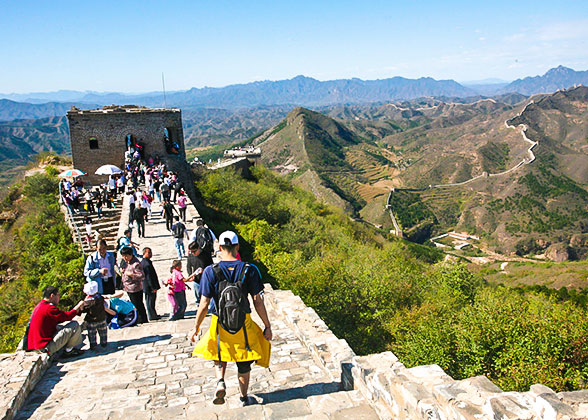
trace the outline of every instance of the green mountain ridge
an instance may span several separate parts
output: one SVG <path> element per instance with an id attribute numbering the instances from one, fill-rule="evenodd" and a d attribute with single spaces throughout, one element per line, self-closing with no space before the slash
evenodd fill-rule
<path id="1" fill-rule="evenodd" d="M 430 185 L 461 183 L 485 172 L 495 174 L 514 167 L 528 157 L 529 143 L 525 141 L 519 129 L 508 128 L 505 124 L 527 124 L 527 136 L 540 144 L 534 149 L 537 160 L 505 175 L 479 179 L 466 185 L 397 195 L 394 202 L 403 230 L 414 240 L 422 241 L 436 233 L 457 229 L 481 236 L 485 246 L 504 253 L 529 251 L 540 252 L 551 245 L 564 247 L 570 258 L 582 258 L 586 253 L 585 226 L 588 222 L 586 186 L 588 182 L 588 135 L 585 112 L 588 88 L 580 87 L 547 95 L 538 95 L 527 107 L 524 102 L 514 106 L 494 100 L 483 100 L 472 103 L 445 103 L 433 100 L 360 109 L 334 108 L 330 111 L 347 119 L 332 118 L 301 108 L 292 111 L 285 120 L 256 141 L 262 150 L 262 160 L 269 167 L 293 177 L 296 183 L 315 193 L 324 202 L 337 204 L 354 216 L 359 215 L 370 222 L 389 228 L 391 223 L 385 209 L 388 193 L 392 187 L 426 188 Z"/>

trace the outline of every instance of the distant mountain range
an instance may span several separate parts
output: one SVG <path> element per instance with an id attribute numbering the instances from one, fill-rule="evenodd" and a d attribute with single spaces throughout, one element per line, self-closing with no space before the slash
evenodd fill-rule
<path id="1" fill-rule="evenodd" d="M 23 119 L 28 120 L 58 116 L 64 116 L 69 109 L 73 106 L 85 108 L 95 108 L 99 106 L 95 104 L 84 104 L 77 102 L 51 102 L 39 104 L 24 103 L 5 99 L 0 99 L 0 121 L 10 121 L 18 119 Z"/>
<path id="2" fill-rule="evenodd" d="M 65 116 L 59 117 L 53 117 L 41 118 L 30 120 L 19 120 L 4 122 L 0 122 L 0 164 L 6 161 L 10 161 L 15 165 L 21 165 L 26 163 L 37 153 L 45 151 L 53 151 L 59 154 L 70 154 L 69 130 Z"/>
<path id="3" fill-rule="evenodd" d="M 490 94 L 498 102 L 513 106 L 527 98 L 531 93 L 553 91 L 580 83 L 587 84 L 587 71 L 578 72 L 561 66 L 548 71 L 545 75 L 518 80 L 506 85 L 497 80 L 483 80 L 469 86 L 464 86 L 452 80 L 438 81 L 431 78 L 409 79 L 398 77 L 388 79 L 367 81 L 356 79 L 326 81 L 322 82 L 308 77 L 299 76 L 289 80 L 256 82 L 217 88 L 192 89 L 185 91 L 167 92 L 167 105 L 182 108 L 186 146 L 191 147 L 245 140 L 281 121 L 295 106 L 303 106 L 328 115 L 344 118 L 353 115 L 353 119 L 375 118 L 383 120 L 380 127 L 357 127 L 366 138 L 376 137 L 388 124 L 384 121 L 391 118 L 402 123 L 412 116 L 418 117 L 418 106 L 407 106 L 404 102 L 417 99 L 423 103 L 473 103 Z M 68 152 L 67 122 L 64 115 L 72 105 L 90 110 L 106 104 L 133 104 L 159 107 L 163 105 L 163 96 L 158 92 L 136 94 L 85 92 L 63 90 L 58 92 L 0 95 L 0 112 L 0 161 L 25 162 L 38 152 L 48 150 Z M 29 103 L 20 102 L 26 99 Z"/>
<path id="4" fill-rule="evenodd" d="M 253 140 L 262 149 L 262 160 L 266 166 L 281 173 L 288 173 L 295 183 L 310 191 L 324 202 L 341 207 L 352 215 L 389 229 L 392 221 L 384 210 L 391 188 L 396 187 L 394 210 L 405 235 L 411 240 L 422 241 L 453 229 L 483 236 L 484 245 L 500 252 L 541 253 L 553 245 L 553 252 L 562 249 L 561 258 L 585 258 L 588 254 L 588 160 L 586 140 L 588 125 L 588 86 L 534 96 L 533 101 L 512 105 L 490 99 L 470 103 L 442 102 L 432 98 L 378 106 L 338 106 L 322 113 L 296 107 L 283 121 Z M 529 146 L 519 130 L 506 127 L 505 121 L 514 126 L 525 123 L 529 139 L 540 142 L 534 150 L 536 161 L 507 173 L 529 155 Z M 468 184 L 430 189 L 430 185 L 461 183 L 482 174 L 503 174 L 477 178 Z"/>
<path id="5" fill-rule="evenodd" d="M 588 85 L 588 71 L 577 71 L 561 66 L 551 69 L 542 76 L 528 77 L 516 80 L 503 88 L 503 92 L 517 92 L 526 95 L 531 95 L 539 93 L 552 93 L 559 89 L 566 89 L 578 85 Z"/>
<path id="6" fill-rule="evenodd" d="M 186 91 L 168 92 L 165 102 L 161 92 L 152 92 L 137 94 L 64 91 L 45 93 L 17 94 L 0 94 L 0 98 L 33 103 L 48 102 L 73 102 L 102 105 L 117 104 L 134 104 L 154 107 L 169 106 L 180 107 L 184 109 L 213 108 L 234 109 L 261 106 L 284 105 L 314 107 L 338 104 L 355 104 L 407 100 L 423 97 L 447 97 L 462 98 L 480 95 L 491 96 L 499 94 L 516 92 L 526 95 L 552 92 L 588 82 L 588 71 L 578 71 L 560 66 L 550 70 L 542 76 L 528 77 L 507 84 L 493 79 L 489 79 L 465 85 L 460 84 L 452 80 L 436 80 L 429 77 L 410 79 L 399 77 L 377 80 L 346 79 L 326 81 L 320 81 L 309 77 L 299 76 L 287 80 L 275 81 L 261 81 L 244 84 L 237 84 L 219 88 L 193 88 Z"/>

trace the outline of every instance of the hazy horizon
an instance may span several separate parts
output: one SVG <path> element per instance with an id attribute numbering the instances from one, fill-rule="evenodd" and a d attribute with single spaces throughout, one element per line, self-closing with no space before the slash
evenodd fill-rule
<path id="1" fill-rule="evenodd" d="M 86 90 L 64 89 L 60 89 L 52 91 L 8 92 L 0 92 L 0 95 L 20 95 L 43 94 L 47 94 L 63 92 L 77 92 L 89 94 L 109 94 L 118 93 L 132 96 L 133 95 L 142 95 L 150 93 L 162 93 L 162 90 L 140 91 L 129 92 L 125 91 L 102 91 Z M 512 82 L 512 80 L 495 79 L 491 78 L 487 79 L 460 81 L 451 78 L 462 85 L 491 84 L 499 84 Z M 297 75 L 287 79 L 273 80 L 253 80 L 248 82 L 232 84 L 221 86 L 204 86 L 200 88 L 224 88 L 232 85 L 253 83 L 260 82 L 276 82 L 286 80 L 290 80 L 297 77 L 302 76 L 310 78 L 310 76 L 302 75 Z M 167 93 L 186 91 L 195 87 L 185 87 L 187 88 L 173 90 L 173 91 L 165 89 Z M 322 82 L 331 81 L 337 79 L 319 80 L 321 79 L 312 78 Z M 363 81 L 378 80 L 376 79 L 361 79 Z M 355 77 L 351 77 L 346 80 L 355 79 L 360 79 Z M 390 76 L 390 78 L 399 77 L 404 77 L 402 76 Z M 422 76 L 426 78 L 431 76 Z"/>
<path id="2" fill-rule="evenodd" d="M 155 1 L 103 2 L 99 3 L 24 1 L 17 3 L 1 0 L 0 43 L 6 60 L 0 71 L 0 93 L 14 94 L 68 90 L 82 91 L 140 93 L 161 91 L 161 72 L 165 73 L 166 90 L 175 91 L 206 87 L 220 87 L 266 80 L 286 80 L 301 74 L 322 81 L 357 77 L 364 80 L 386 79 L 397 76 L 412 79 L 431 77 L 437 80 L 476 81 L 491 79 L 511 80 L 543 74 L 551 68 L 561 65 L 578 70 L 588 69 L 588 2 L 581 0 L 567 0 L 565 7 L 546 0 L 511 2 L 502 0 L 480 4 L 457 0 L 440 3 L 430 0 L 420 2 L 366 1 L 360 5 L 351 1 L 300 1 L 294 4 L 266 1 L 251 3 L 220 1 L 212 3 L 171 0 L 163 4 Z"/>

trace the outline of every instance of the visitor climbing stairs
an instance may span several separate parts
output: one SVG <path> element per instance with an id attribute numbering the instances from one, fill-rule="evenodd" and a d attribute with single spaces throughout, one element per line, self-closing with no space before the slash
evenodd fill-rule
<path id="1" fill-rule="evenodd" d="M 81 211 L 73 214 L 73 223 L 75 227 L 70 226 L 72 231 L 72 235 L 74 242 L 78 243 L 83 251 L 86 255 L 95 251 L 95 240 L 99 238 L 104 239 L 111 244 L 116 242 L 121 219 L 121 215 L 123 202 L 123 196 L 119 195 L 114 201 L 115 207 L 111 208 L 102 207 L 102 216 L 99 218 L 96 213 L 90 213 L 85 211 Z M 92 234 L 90 242 L 86 240 L 86 230 L 84 221 L 86 215 L 90 216 L 92 223 Z M 66 214 L 68 210 L 63 206 L 63 210 Z M 71 218 L 70 216 L 68 220 L 71 226 Z M 78 238 L 78 231 L 80 236 Z"/>
<path id="2" fill-rule="evenodd" d="M 229 366 L 227 374 L 227 403 L 218 407 L 212 404 L 216 381 L 213 362 L 191 356 L 193 345 L 188 339 L 193 327 L 196 307 L 194 294 L 188 290 L 188 311 L 184 320 L 168 321 L 169 309 L 165 292 L 158 293 L 156 308 L 162 320 L 138 326 L 109 331 L 107 349 L 87 350 L 82 356 L 67 360 L 48 360 L 45 354 L 30 354 L 25 357 L 36 358 L 35 363 L 23 361 L 26 366 L 13 374 L 13 384 L 28 381 L 28 396 L 16 414 L 16 419 L 178 419 L 187 418 L 210 419 L 284 419 L 288 418 L 347 419 L 380 419 L 373 407 L 356 391 L 345 391 L 342 387 L 340 358 L 350 356 L 350 348 L 331 333 L 314 313 L 315 324 L 320 328 L 307 331 L 316 334 L 312 348 L 307 343 L 311 340 L 301 338 L 292 325 L 292 320 L 285 319 L 284 311 L 300 314 L 309 309 L 288 291 L 277 291 L 266 285 L 265 300 L 274 333 L 270 370 L 254 366 L 251 374 L 250 393 L 260 404 L 240 408 L 236 368 L 234 364 Z M 146 237 L 132 240 L 152 248 L 154 255 L 152 260 L 161 280 L 168 276 L 171 261 L 177 257 L 172 238 L 161 216 L 161 205 L 154 203 L 153 216 L 146 226 Z M 191 205 L 188 212 L 188 228 L 193 229 L 197 211 Z M 121 217 L 122 226 L 128 205 L 125 201 Z M 207 331 L 210 321 L 207 316 L 202 330 Z M 37 381 L 34 388 L 29 384 Z"/>

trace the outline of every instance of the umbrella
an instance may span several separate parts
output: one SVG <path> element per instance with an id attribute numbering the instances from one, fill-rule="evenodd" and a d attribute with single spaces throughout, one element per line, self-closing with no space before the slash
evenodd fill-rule
<path id="1" fill-rule="evenodd" d="M 61 178 L 72 178 L 81 176 L 86 175 L 86 173 L 80 170 L 76 169 L 70 169 L 63 172 L 58 175 Z"/>
<path id="2" fill-rule="evenodd" d="M 107 164 L 100 167 L 95 171 L 95 174 L 100 175 L 110 175 L 124 172 L 121 169 L 116 166 Z"/>

